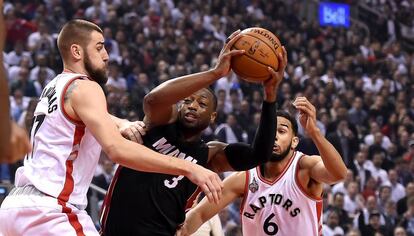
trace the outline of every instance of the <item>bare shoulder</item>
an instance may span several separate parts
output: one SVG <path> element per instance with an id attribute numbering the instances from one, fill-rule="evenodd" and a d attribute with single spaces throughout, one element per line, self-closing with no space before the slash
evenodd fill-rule
<path id="1" fill-rule="evenodd" d="M 84 100 L 86 98 L 91 98 L 95 96 L 104 95 L 103 91 L 99 84 L 93 81 L 77 79 L 72 82 L 68 87 L 65 94 L 64 99 L 66 101 L 69 99 L 73 98 L 74 96 L 79 98 L 80 99 Z"/>
<path id="2" fill-rule="evenodd" d="M 322 161 L 321 157 L 318 155 L 304 155 L 300 160 L 300 164 L 299 162 L 300 168 L 301 169 L 310 169 L 315 166 L 318 162 Z"/>

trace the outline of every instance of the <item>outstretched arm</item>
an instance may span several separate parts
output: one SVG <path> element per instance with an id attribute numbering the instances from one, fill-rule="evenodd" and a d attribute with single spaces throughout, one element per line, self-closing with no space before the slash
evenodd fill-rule
<path id="1" fill-rule="evenodd" d="M 280 83 L 283 79 L 284 71 L 287 64 L 287 56 L 285 48 L 283 47 L 282 53 L 278 55 L 278 59 L 281 63 L 277 73 L 270 68 L 268 69 L 272 76 L 273 77 L 264 83 L 264 101 L 262 107 L 262 111 L 260 123 L 258 128 L 252 145 L 243 144 L 245 143 L 226 144 L 218 142 L 209 142 L 210 152 L 209 167 L 217 172 L 236 170 L 247 170 L 267 161 L 271 155 L 276 133 L 276 125 L 277 121 L 276 116 L 276 104 L 277 90 Z"/>
<path id="2" fill-rule="evenodd" d="M 229 204 L 239 197 L 243 196 L 245 184 L 246 174 L 245 172 L 237 172 L 225 179 L 223 183 L 224 185 L 222 198 L 217 204 L 211 203 L 204 199 L 194 208 L 190 210 L 187 214 L 186 219 L 182 227 L 177 232 L 176 236 L 183 236 L 190 235 L 196 231 L 202 224 L 210 219 Z"/>
<path id="3" fill-rule="evenodd" d="M 345 178 L 347 171 L 347 169 L 340 155 L 333 145 L 323 136 L 316 124 L 316 108 L 304 97 L 297 97 L 293 104 L 299 111 L 299 119 L 301 124 L 316 146 L 320 154 L 320 157 L 316 156 L 312 156 L 311 158 L 302 158 L 301 166 L 304 166 L 309 169 L 310 177 L 320 183 L 324 183 L 331 184 L 339 181 Z"/>
<path id="4" fill-rule="evenodd" d="M 240 36 L 238 30 L 229 37 L 231 40 L 224 45 L 219 57 L 217 64 L 214 69 L 207 71 L 184 76 L 164 82 L 155 88 L 144 97 L 144 110 L 145 116 L 144 121 L 149 128 L 155 126 L 170 123 L 176 120 L 177 112 L 175 105 L 177 102 L 187 97 L 201 89 L 207 87 L 230 72 L 230 63 L 231 57 L 244 53 L 244 50 L 231 50 L 232 45 L 237 41 Z"/>
<path id="5" fill-rule="evenodd" d="M 141 171 L 163 173 L 173 175 L 182 175 L 187 177 L 204 191 L 211 201 L 218 201 L 221 191 L 222 184 L 220 179 L 217 174 L 198 165 L 178 158 L 173 158 L 156 152 L 142 145 L 135 143 L 123 138 L 108 113 L 106 107 L 106 102 L 104 94 L 101 88 L 96 82 L 84 80 L 75 80 L 66 94 L 65 109 L 72 118 L 82 121 L 94 136 L 110 159 L 119 164 L 129 168 Z M 83 98 L 88 97 L 88 99 Z"/>

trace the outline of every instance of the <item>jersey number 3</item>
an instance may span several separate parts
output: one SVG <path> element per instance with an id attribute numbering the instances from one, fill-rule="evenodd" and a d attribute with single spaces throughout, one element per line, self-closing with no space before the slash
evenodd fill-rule
<path id="1" fill-rule="evenodd" d="M 271 221 L 275 215 L 274 213 L 273 213 L 269 215 L 264 222 L 263 227 L 264 232 L 268 235 L 276 235 L 279 229 L 277 224 Z"/>
<path id="2" fill-rule="evenodd" d="M 179 181 L 185 177 L 183 175 L 179 175 L 181 176 L 174 177 L 171 179 L 167 179 L 164 181 L 164 185 L 169 188 L 174 188 L 178 185 L 178 181 Z"/>

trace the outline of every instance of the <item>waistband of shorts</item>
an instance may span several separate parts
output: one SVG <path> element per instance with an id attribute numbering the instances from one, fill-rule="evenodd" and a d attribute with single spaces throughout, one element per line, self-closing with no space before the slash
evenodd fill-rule
<path id="1" fill-rule="evenodd" d="M 37 189 L 35 186 L 31 185 L 25 185 L 27 186 L 15 187 L 9 192 L 8 196 L 13 196 L 30 195 L 35 196 L 48 197 L 53 198 L 57 200 L 58 199 L 50 195 L 44 193 Z M 65 203 L 75 207 L 80 210 L 84 210 L 86 208 L 83 206 L 72 204 L 68 203 Z"/>

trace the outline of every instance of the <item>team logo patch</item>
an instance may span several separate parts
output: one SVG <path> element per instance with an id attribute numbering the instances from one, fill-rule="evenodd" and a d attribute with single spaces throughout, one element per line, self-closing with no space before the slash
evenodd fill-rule
<path id="1" fill-rule="evenodd" d="M 253 176 L 253 179 L 251 183 L 249 185 L 249 190 L 253 193 L 255 193 L 258 189 L 259 187 L 257 182 L 255 178 Z"/>

